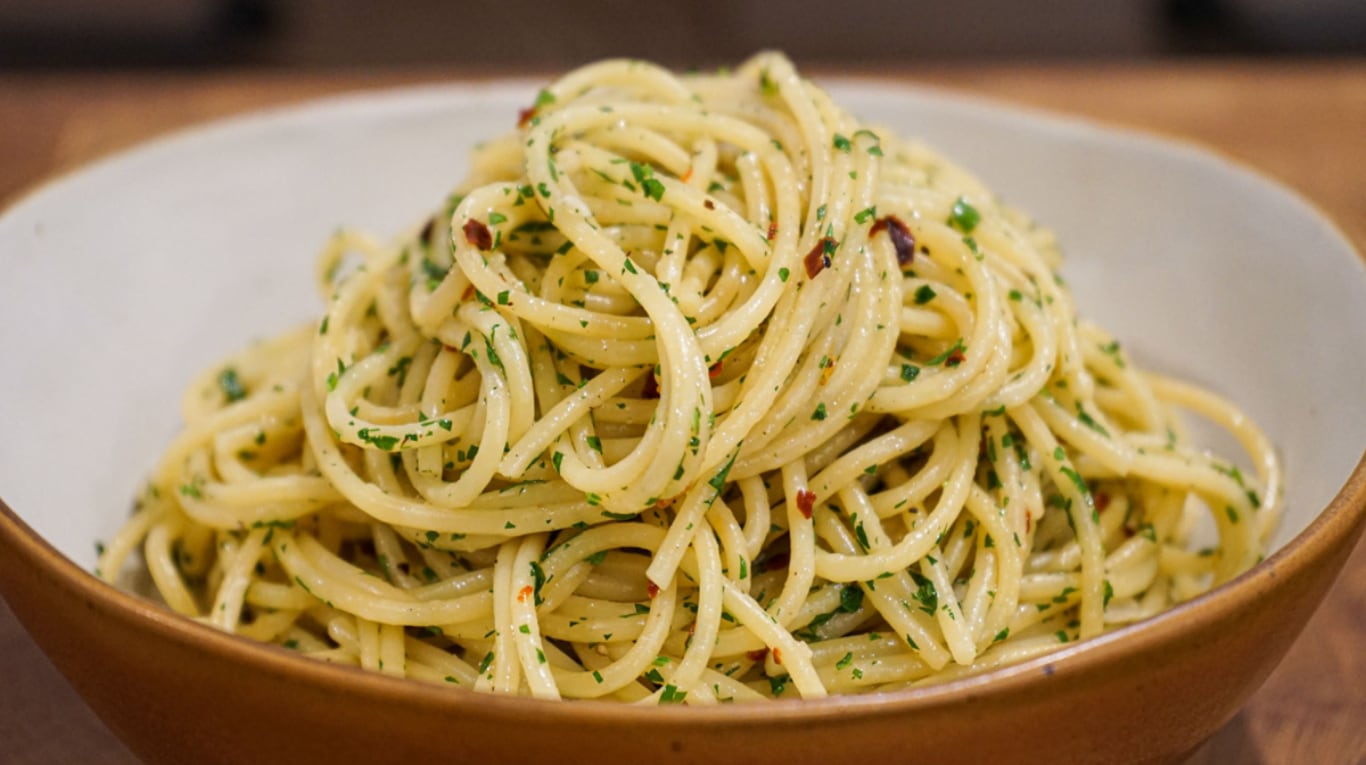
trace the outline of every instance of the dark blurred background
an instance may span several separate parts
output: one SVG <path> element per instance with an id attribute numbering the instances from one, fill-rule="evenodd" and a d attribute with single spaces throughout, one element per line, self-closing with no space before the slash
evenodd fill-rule
<path id="1" fill-rule="evenodd" d="M 1330 56 L 1366 54 L 1366 0 L 955 0 L 948 2 L 877 0 L 704 0 L 649 3 L 638 0 L 466 0 L 394 0 L 0 0 L 0 70 L 164 67 L 337 68 L 455 67 L 464 70 L 541 71 L 610 55 L 644 57 L 681 68 L 734 62 L 760 47 L 782 48 L 806 67 L 875 68 L 882 64 L 924 61 L 1130 59 L 1200 56 Z"/>

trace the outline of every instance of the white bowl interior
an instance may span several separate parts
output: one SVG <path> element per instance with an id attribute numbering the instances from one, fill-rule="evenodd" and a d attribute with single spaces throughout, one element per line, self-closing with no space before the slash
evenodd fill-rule
<path id="1" fill-rule="evenodd" d="M 193 374 L 256 338 L 267 337 L 318 315 L 322 302 L 313 292 L 313 258 L 326 237 L 340 225 L 390 236 L 417 222 L 462 177 L 471 145 L 509 129 L 537 89 L 531 82 L 431 87 L 336 99 L 226 121 L 163 139 L 46 185 L 0 216 L 0 350 L 5 372 L 0 382 L 0 495 L 38 532 L 82 567 L 93 567 L 96 543 L 119 528 L 144 476 L 179 426 L 179 397 Z M 1191 147 L 937 92 L 865 83 L 834 83 L 836 98 L 857 114 L 924 139 L 975 172 L 1006 198 L 1058 232 L 1069 259 L 1064 270 L 1083 312 L 1115 333 L 1141 365 L 1196 380 L 1239 402 L 1267 431 L 1286 459 L 1288 508 L 1276 546 L 1300 532 L 1340 489 L 1366 445 L 1366 268 L 1340 233 L 1300 198 L 1253 173 Z"/>

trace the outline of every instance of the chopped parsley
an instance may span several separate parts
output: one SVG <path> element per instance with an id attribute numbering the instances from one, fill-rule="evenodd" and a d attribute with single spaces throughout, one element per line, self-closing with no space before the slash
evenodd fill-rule
<path id="1" fill-rule="evenodd" d="M 229 367 L 221 371 L 217 378 L 218 386 L 229 402 L 236 402 L 246 397 L 247 393 L 239 378 L 236 369 Z"/>
<path id="2" fill-rule="evenodd" d="M 960 196 L 955 202 L 950 212 L 950 216 L 948 220 L 949 225 L 966 234 L 971 233 L 981 220 L 981 213 L 967 201 L 964 197 Z"/>

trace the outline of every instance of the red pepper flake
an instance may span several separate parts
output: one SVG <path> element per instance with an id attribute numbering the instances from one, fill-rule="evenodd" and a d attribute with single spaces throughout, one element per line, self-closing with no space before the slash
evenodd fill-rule
<path id="1" fill-rule="evenodd" d="M 693 168 L 689 167 L 681 177 L 680 175 L 680 180 L 685 184 L 689 182 L 693 175 Z"/>
<path id="2" fill-rule="evenodd" d="M 783 664 L 781 655 L 781 651 L 780 647 L 773 647 L 771 652 L 774 660 L 776 664 L 781 665 Z"/>
<path id="3" fill-rule="evenodd" d="M 709 367 L 708 374 L 709 379 L 715 380 L 720 376 L 723 370 L 723 361 L 718 361 Z"/>
<path id="4" fill-rule="evenodd" d="M 912 262 L 915 251 L 916 243 L 913 235 L 905 223 L 895 216 L 886 216 L 877 220 L 871 228 L 869 235 L 871 237 L 884 230 L 887 232 L 897 254 L 898 263 L 904 267 Z"/>
<path id="5" fill-rule="evenodd" d="M 710 199 L 706 199 L 704 202 L 704 208 L 708 210 L 714 210 L 715 206 L 714 202 Z"/>
<path id="6" fill-rule="evenodd" d="M 1104 512 L 1111 502 L 1111 499 L 1107 492 L 1096 492 L 1094 495 L 1094 501 L 1095 507 L 1098 513 Z"/>
<path id="7" fill-rule="evenodd" d="M 660 398 L 659 382 L 653 370 L 645 378 L 642 385 L 641 398 L 646 399 L 656 399 Z"/>
<path id="8" fill-rule="evenodd" d="M 647 592 L 649 599 L 654 600 L 660 591 L 659 586 L 652 581 L 647 583 Z"/>
<path id="9" fill-rule="evenodd" d="M 767 235 L 767 240 L 772 241 L 776 238 L 777 228 L 777 224 L 775 220 L 771 220 L 769 224 Z"/>
<path id="10" fill-rule="evenodd" d="M 487 226 L 483 223 L 475 219 L 470 219 L 464 224 L 463 229 L 466 241 L 481 250 L 489 250 L 492 246 L 492 236 Z"/>
<path id="11" fill-rule="evenodd" d="M 962 348 L 955 348 L 947 358 L 945 361 L 945 367 L 955 367 L 961 364 L 965 359 L 965 358 Z"/>
<path id="12" fill-rule="evenodd" d="M 517 596 L 517 602 L 524 603 L 533 595 L 534 591 L 533 587 L 528 585 L 523 587 L 519 592 Z"/>
<path id="13" fill-rule="evenodd" d="M 444 350 L 451 353 L 460 353 L 459 349 L 453 346 L 447 344 L 443 344 Z"/>
<path id="14" fill-rule="evenodd" d="M 476 294 L 476 290 L 473 284 L 469 284 L 462 293 L 461 298 L 462 302 L 467 302 L 474 299 Z"/>
<path id="15" fill-rule="evenodd" d="M 533 106 L 518 110 L 518 119 L 517 126 L 519 129 L 524 127 L 537 113 L 537 106 Z"/>
<path id="16" fill-rule="evenodd" d="M 831 266 L 831 260 L 827 251 L 834 247 L 834 240 L 828 236 L 818 241 L 811 251 L 804 257 L 803 262 L 807 274 L 810 279 L 816 278 L 823 269 Z"/>
<path id="17" fill-rule="evenodd" d="M 758 662 L 764 660 L 770 650 L 766 647 L 764 648 L 747 652 L 746 657 L 753 662 Z"/>
<path id="18" fill-rule="evenodd" d="M 813 492 L 806 489 L 802 489 L 797 492 L 796 500 L 797 506 L 804 518 L 811 519 L 816 496 Z"/>

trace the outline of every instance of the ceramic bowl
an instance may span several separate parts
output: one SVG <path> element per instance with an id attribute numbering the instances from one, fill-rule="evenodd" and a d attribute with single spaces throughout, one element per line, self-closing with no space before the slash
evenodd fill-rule
<path id="1" fill-rule="evenodd" d="M 837 98 L 861 115 L 922 137 L 978 173 L 1007 199 L 1057 230 L 1069 257 L 1065 270 L 1083 312 L 1112 330 L 1143 365 L 1203 382 L 1241 404 L 1268 432 L 1285 457 L 1288 509 L 1269 558 L 1239 579 L 1151 620 L 988 675 L 902 693 L 745 706 L 645 708 L 504 698 L 432 687 L 328 665 L 219 633 L 100 583 L 90 575 L 97 543 L 120 526 L 141 479 L 178 426 L 176 401 L 193 373 L 251 339 L 281 331 L 319 311 L 309 274 L 318 245 L 341 223 L 391 235 L 418 219 L 462 175 L 468 146 L 508 129 L 536 89 L 529 82 L 439 87 L 342 98 L 222 122 L 154 142 L 39 188 L 0 217 L 0 345 L 7 373 L 0 385 L 0 590 L 33 636 L 112 730 L 149 763 L 698 761 L 1155 762 L 1179 760 L 1230 718 L 1283 656 L 1336 576 L 1366 520 L 1366 396 L 1366 269 L 1345 238 L 1305 202 L 1266 179 L 1195 148 L 953 96 L 880 84 L 834 83 Z"/>

